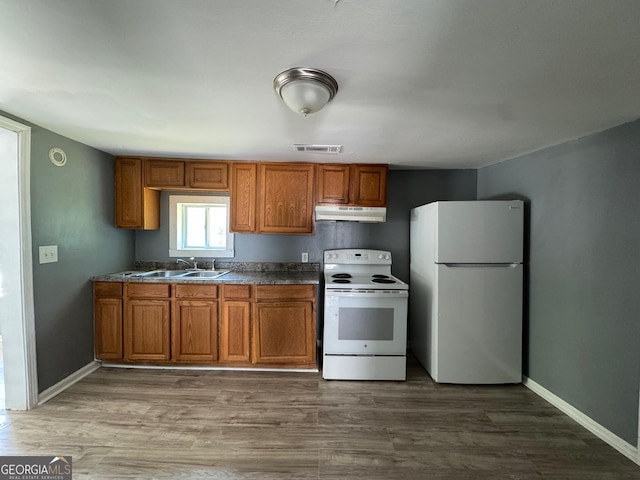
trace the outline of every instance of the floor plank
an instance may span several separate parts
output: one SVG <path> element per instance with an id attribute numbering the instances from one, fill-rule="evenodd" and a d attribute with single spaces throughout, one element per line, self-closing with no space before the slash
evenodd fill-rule
<path id="1" fill-rule="evenodd" d="M 363 382 L 323 381 L 318 373 L 146 370 L 101 368 L 44 405 L 28 412 L 0 412 L 0 455 L 72 455 L 75 479 L 289 479 L 400 479 L 405 480 L 422 479 L 640 479 L 640 468 L 523 386 L 461 386 L 436 384 L 412 361 L 407 382 Z"/>

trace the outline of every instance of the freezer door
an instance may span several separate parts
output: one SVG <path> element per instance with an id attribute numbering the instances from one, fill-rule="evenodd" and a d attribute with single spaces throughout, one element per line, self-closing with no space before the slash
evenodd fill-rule
<path id="1" fill-rule="evenodd" d="M 508 266 L 457 266 L 437 265 L 437 291 L 438 301 L 436 334 L 437 350 L 437 367 L 432 374 L 436 382 L 470 384 L 521 383 L 522 349 L 522 264 Z"/>
<path id="2" fill-rule="evenodd" d="M 436 263 L 522 263 L 523 255 L 523 201 L 493 201 L 437 202 L 437 232 Z"/>

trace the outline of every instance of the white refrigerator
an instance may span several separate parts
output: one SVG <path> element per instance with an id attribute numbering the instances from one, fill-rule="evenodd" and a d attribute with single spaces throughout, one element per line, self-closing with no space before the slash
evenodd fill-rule
<path id="1" fill-rule="evenodd" d="M 497 201 L 457 201 L 435 202 L 412 209 L 411 213 L 410 252 L 409 347 L 436 383 L 489 384 L 520 383 L 522 378 L 523 211 L 523 201 Z"/>

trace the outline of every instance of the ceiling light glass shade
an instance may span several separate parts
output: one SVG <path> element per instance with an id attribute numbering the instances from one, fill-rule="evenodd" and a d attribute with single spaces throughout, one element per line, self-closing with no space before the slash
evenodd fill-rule
<path id="1" fill-rule="evenodd" d="M 322 71 L 315 69 L 296 67 L 280 73 L 274 80 L 274 87 L 276 91 L 290 109 L 298 113 L 305 115 L 316 112 L 323 108 L 335 95 L 338 89 L 338 85 L 334 78 Z"/>

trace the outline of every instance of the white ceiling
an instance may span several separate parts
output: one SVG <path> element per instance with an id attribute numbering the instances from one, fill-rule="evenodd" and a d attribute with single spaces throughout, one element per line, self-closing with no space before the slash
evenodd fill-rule
<path id="1" fill-rule="evenodd" d="M 489 164 L 640 118 L 640 0 L 627 0 L 37 0 L 0 0 L 0 109 L 109 153 L 229 159 L 332 161 L 350 163 L 385 162 L 397 168 L 472 168 Z M 296 66 L 319 68 L 333 75 L 339 84 L 337 96 L 323 110 L 306 118 L 288 110 L 272 89 L 273 78 L 284 69 Z M 343 144 L 341 155 L 303 154 L 294 152 L 292 143 Z"/>

